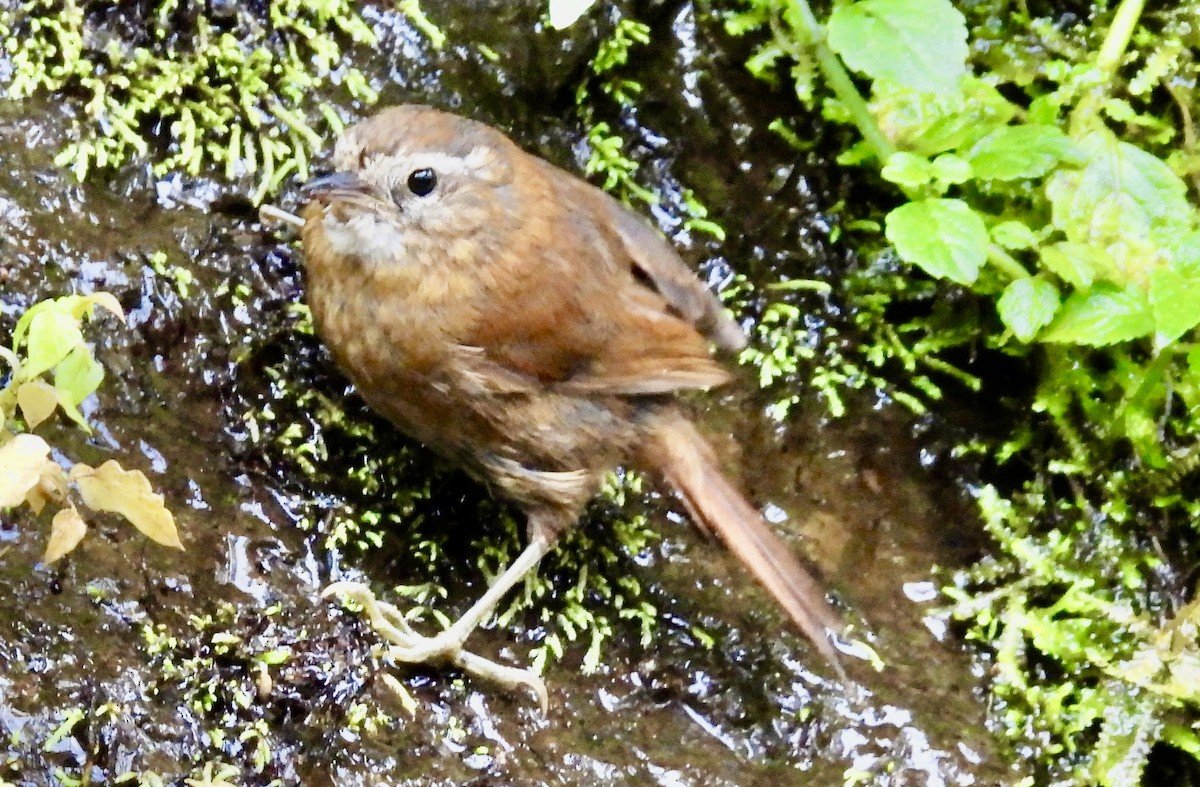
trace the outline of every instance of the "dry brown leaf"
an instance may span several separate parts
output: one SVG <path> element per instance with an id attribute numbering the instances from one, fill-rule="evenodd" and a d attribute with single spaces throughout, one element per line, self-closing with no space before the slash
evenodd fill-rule
<path id="1" fill-rule="evenodd" d="M 74 550 L 86 534 L 87 526 L 75 506 L 69 506 L 60 510 L 52 519 L 50 534 L 43 560 L 47 564 L 52 563 Z"/>
<path id="2" fill-rule="evenodd" d="M 41 438 L 26 432 L 15 436 L 0 447 L 0 509 L 13 507 L 25 502 L 28 494 L 39 482 L 49 466 L 58 467 L 56 463 L 49 459 L 50 446 Z"/>
<path id="3" fill-rule="evenodd" d="M 123 516 L 146 536 L 163 545 L 182 549 L 172 513 L 165 507 L 163 495 L 154 492 L 146 476 L 139 470 L 124 470 L 116 460 L 108 460 L 96 469 L 81 463 L 73 466 L 70 478 L 76 483 L 85 504 L 94 510 L 112 512 Z"/>
<path id="4" fill-rule="evenodd" d="M 16 391 L 17 401 L 26 424 L 30 430 L 35 428 L 53 413 L 58 405 L 58 394 L 54 386 L 39 378 L 21 385 Z"/>

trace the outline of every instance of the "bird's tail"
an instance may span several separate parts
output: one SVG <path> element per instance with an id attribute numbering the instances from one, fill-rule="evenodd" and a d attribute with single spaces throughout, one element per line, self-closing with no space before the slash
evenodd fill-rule
<path id="1" fill-rule="evenodd" d="M 771 594 L 837 671 L 841 679 L 845 677 L 830 637 L 842 631 L 843 623 L 826 599 L 823 589 L 801 564 L 789 548 L 718 468 L 711 446 L 679 412 L 667 411 L 656 415 L 643 455 L 644 462 L 661 474 L 682 497 L 692 518 L 696 523 L 718 536 Z"/>

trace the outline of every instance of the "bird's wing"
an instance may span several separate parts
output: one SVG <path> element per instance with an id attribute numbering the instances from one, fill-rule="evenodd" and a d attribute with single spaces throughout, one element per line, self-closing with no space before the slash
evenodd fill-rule
<path id="1" fill-rule="evenodd" d="M 633 275 L 661 295 L 670 311 L 693 326 L 720 348 L 736 352 L 745 346 L 746 338 L 740 327 L 725 311 L 717 298 L 682 260 L 665 238 L 643 218 L 607 194 L 597 191 L 597 202 L 632 266 Z"/>
<path id="2" fill-rule="evenodd" d="M 711 357 L 710 342 L 732 350 L 745 344 L 740 328 L 722 310 L 720 304 L 662 237 L 636 215 L 603 193 L 558 171 L 553 172 L 559 204 L 574 205 L 575 210 L 554 217 L 557 257 L 531 244 L 524 256 L 527 264 L 506 271 L 505 279 L 496 281 L 497 295 L 484 308 L 475 335 L 465 344 L 482 349 L 476 369 L 491 365 L 497 379 L 512 381 L 515 375 L 564 392 L 625 395 L 658 394 L 687 389 L 705 389 L 728 382 L 729 373 Z"/>

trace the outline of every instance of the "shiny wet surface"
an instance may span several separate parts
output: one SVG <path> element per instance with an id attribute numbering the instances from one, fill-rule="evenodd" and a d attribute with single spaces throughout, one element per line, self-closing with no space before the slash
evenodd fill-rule
<path id="1" fill-rule="evenodd" d="M 657 635 L 643 647 L 635 624 L 616 629 L 595 674 L 582 673 L 585 643 L 573 643 L 546 671 L 552 707 L 544 719 L 529 702 L 435 669 L 395 670 L 417 702 L 411 717 L 385 686 L 363 623 L 319 598 L 322 586 L 347 574 L 372 581 L 380 591 L 407 581 L 402 553 L 364 558 L 297 527 L 297 519 L 325 489 L 305 490 L 248 431 L 244 414 L 280 384 L 262 371 L 291 356 L 289 385 L 314 386 L 341 402 L 345 387 L 313 339 L 296 335 L 291 306 L 302 298 L 302 254 L 281 228 L 261 225 L 237 196 L 240 188 L 151 179 L 136 168 L 80 186 L 51 161 L 61 142 L 57 103 L 0 103 L 0 148 L 12 165 L 0 174 L 0 210 L 9 228 L 0 244 L 0 323 L 6 330 L 30 303 L 70 291 L 110 290 L 129 312 L 129 326 L 100 322 L 90 331 L 109 375 L 89 416 L 98 429 L 90 438 L 61 423 L 38 431 L 73 460 L 95 463 L 114 455 L 147 473 L 177 516 L 186 553 L 158 549 L 118 521 L 101 518 L 75 555 L 52 568 L 39 564 L 47 524 L 24 513 L 6 515 L 0 537 L 0 592 L 7 601 L 0 623 L 0 776 L 18 784 L 58 784 L 55 771 L 111 784 L 122 772 L 157 772 L 175 783 L 214 761 L 233 764 L 239 784 L 411 784 L 914 785 L 1003 783 L 1007 772 L 986 729 L 971 659 L 930 603 L 939 582 L 933 567 L 958 565 L 979 553 L 978 526 L 945 458 L 937 425 L 916 429 L 906 412 L 860 400 L 838 421 L 806 392 L 783 428 L 764 418 L 748 372 L 740 390 L 717 398 L 705 424 L 755 500 L 816 568 L 886 666 L 846 659 L 852 685 L 841 686 L 729 556 L 686 525 L 668 501 L 651 500 L 647 513 L 663 540 L 616 565 L 644 585 L 657 611 Z M 663 185 L 687 182 L 715 212 L 732 239 L 724 246 L 682 236 L 687 257 L 720 277 L 730 266 L 766 283 L 781 275 L 828 276 L 846 262 L 830 251 L 824 210 L 853 188 L 817 161 L 796 164 L 783 146 L 738 131 L 771 107 L 724 49 L 698 62 L 662 48 L 645 67 L 670 73 L 667 90 L 695 71 L 715 70 L 698 111 L 679 95 L 651 104 L 628 134 L 664 166 Z M 577 170 L 578 130 L 563 120 L 546 79 L 564 50 L 544 42 L 545 51 L 512 60 L 499 80 L 496 66 L 453 55 L 406 71 L 385 89 L 383 101 L 418 100 L 461 108 L 470 95 L 472 115 L 508 126 L 527 147 Z M 470 529 L 484 492 L 450 474 L 423 525 L 436 530 Z M 537 635 L 538 617 L 532 616 L 471 639 L 473 649 L 520 663 Z M 195 277 L 187 297 L 148 261 L 158 250 Z M 465 571 L 440 609 L 464 609 L 483 580 Z M 515 101 L 512 87 L 535 83 L 552 97 Z M 55 742 L 53 732 L 75 711 L 83 718 Z M 385 432 L 379 450 L 413 449 Z M 671 230 L 675 204 L 669 198 L 657 218 Z M 287 652 L 284 663 L 260 666 L 262 653 Z M 502 53 L 519 49 L 515 40 L 487 42 Z M 715 638 L 708 648 L 692 632 L 697 624 Z M 661 19 L 661 35 L 682 22 Z M 280 204 L 294 208 L 295 189 Z"/>

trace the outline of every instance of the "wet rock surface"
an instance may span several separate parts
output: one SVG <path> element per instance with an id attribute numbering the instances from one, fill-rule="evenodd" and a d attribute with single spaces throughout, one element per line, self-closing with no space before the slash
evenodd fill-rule
<path id="1" fill-rule="evenodd" d="M 903 413 L 861 402 L 836 422 L 804 394 L 785 427 L 766 420 L 748 372 L 740 390 L 715 397 L 706 425 L 759 504 L 815 566 L 886 665 L 882 671 L 848 658 L 851 683 L 842 687 L 734 562 L 671 511 L 671 501 L 649 501 L 650 524 L 664 535 L 654 548 L 610 570 L 631 573 L 655 601 L 658 633 L 644 646 L 633 623 L 615 631 L 594 674 L 581 670 L 587 643 L 575 642 L 546 671 L 552 707 L 544 718 L 527 698 L 506 696 L 446 670 L 387 668 L 370 651 L 375 637 L 358 618 L 319 598 L 326 583 L 347 576 L 368 579 L 381 591 L 410 581 L 399 536 L 368 558 L 297 524 L 303 512 L 344 505 L 347 488 L 306 488 L 255 434 L 245 413 L 272 402 L 279 386 L 311 388 L 369 421 L 313 337 L 296 333 L 304 252 L 278 227 L 262 225 L 238 198 L 248 185 L 149 177 L 136 165 L 81 185 L 53 164 L 68 109 L 50 100 L 0 103 L 0 213 L 8 228 L 0 240 L 0 334 L 29 304 L 69 292 L 111 291 L 129 313 L 126 327 L 109 318 L 89 329 L 108 377 L 86 413 L 96 428 L 90 437 L 62 421 L 38 432 L 70 459 L 97 464 L 112 456 L 147 473 L 176 515 L 187 552 L 157 548 L 120 521 L 99 517 L 78 551 L 51 568 L 40 563 L 47 523 L 24 512 L 5 514 L 0 536 L 0 777 L 16 784 L 59 784 L 56 772 L 102 785 L 155 771 L 172 784 L 221 762 L 236 769 L 235 784 L 411 784 L 914 785 L 1002 783 L 1005 774 L 986 729 L 968 656 L 930 608 L 936 565 L 954 565 L 975 555 L 977 526 L 943 462 L 921 462 L 931 431 L 915 432 Z M 831 247 L 829 210 L 857 187 L 816 153 L 801 159 L 765 129 L 784 99 L 743 75 L 741 44 L 726 40 L 707 8 L 653 3 L 643 10 L 654 37 L 631 72 L 648 86 L 637 111 L 609 116 L 663 200 L 653 217 L 716 282 L 736 269 L 758 281 L 834 275 L 853 261 Z M 578 172 L 585 150 L 572 114 L 574 87 L 607 23 L 604 19 L 567 34 L 544 31 L 535 3 L 516 10 L 424 3 L 449 34 L 448 49 L 436 54 L 397 16 L 373 6 L 365 14 L 384 34 L 377 61 L 358 65 L 381 81 L 383 103 L 414 101 L 444 106 L 505 127 L 528 148 Z M 409 455 L 417 476 L 435 479 L 423 527 L 442 532 L 476 528 L 487 494 L 453 472 L 426 469 L 432 460 L 376 420 L 379 452 Z M 521 664 L 541 624 L 533 614 L 472 638 L 473 649 Z M 681 185 L 693 188 L 730 235 L 724 244 L 693 236 L 681 226 Z M 450 556 L 462 570 L 439 609 L 465 608 L 484 581 L 461 551 Z M 415 702 L 411 712 L 387 689 L 384 674 L 400 677 Z M 494 62 L 463 42 L 482 40 L 502 56 Z M 177 268 L 195 277 L 184 295 L 170 271 Z M 312 461 L 335 466 L 342 457 L 332 450 Z M 698 625 L 715 637 L 711 648 L 694 634 Z M 488 14 L 504 14 L 505 25 L 482 25 Z M 296 183 L 277 202 L 295 206 Z M 150 262 L 156 252 L 166 253 L 165 273 Z M 585 527 L 604 530 L 603 511 Z"/>

